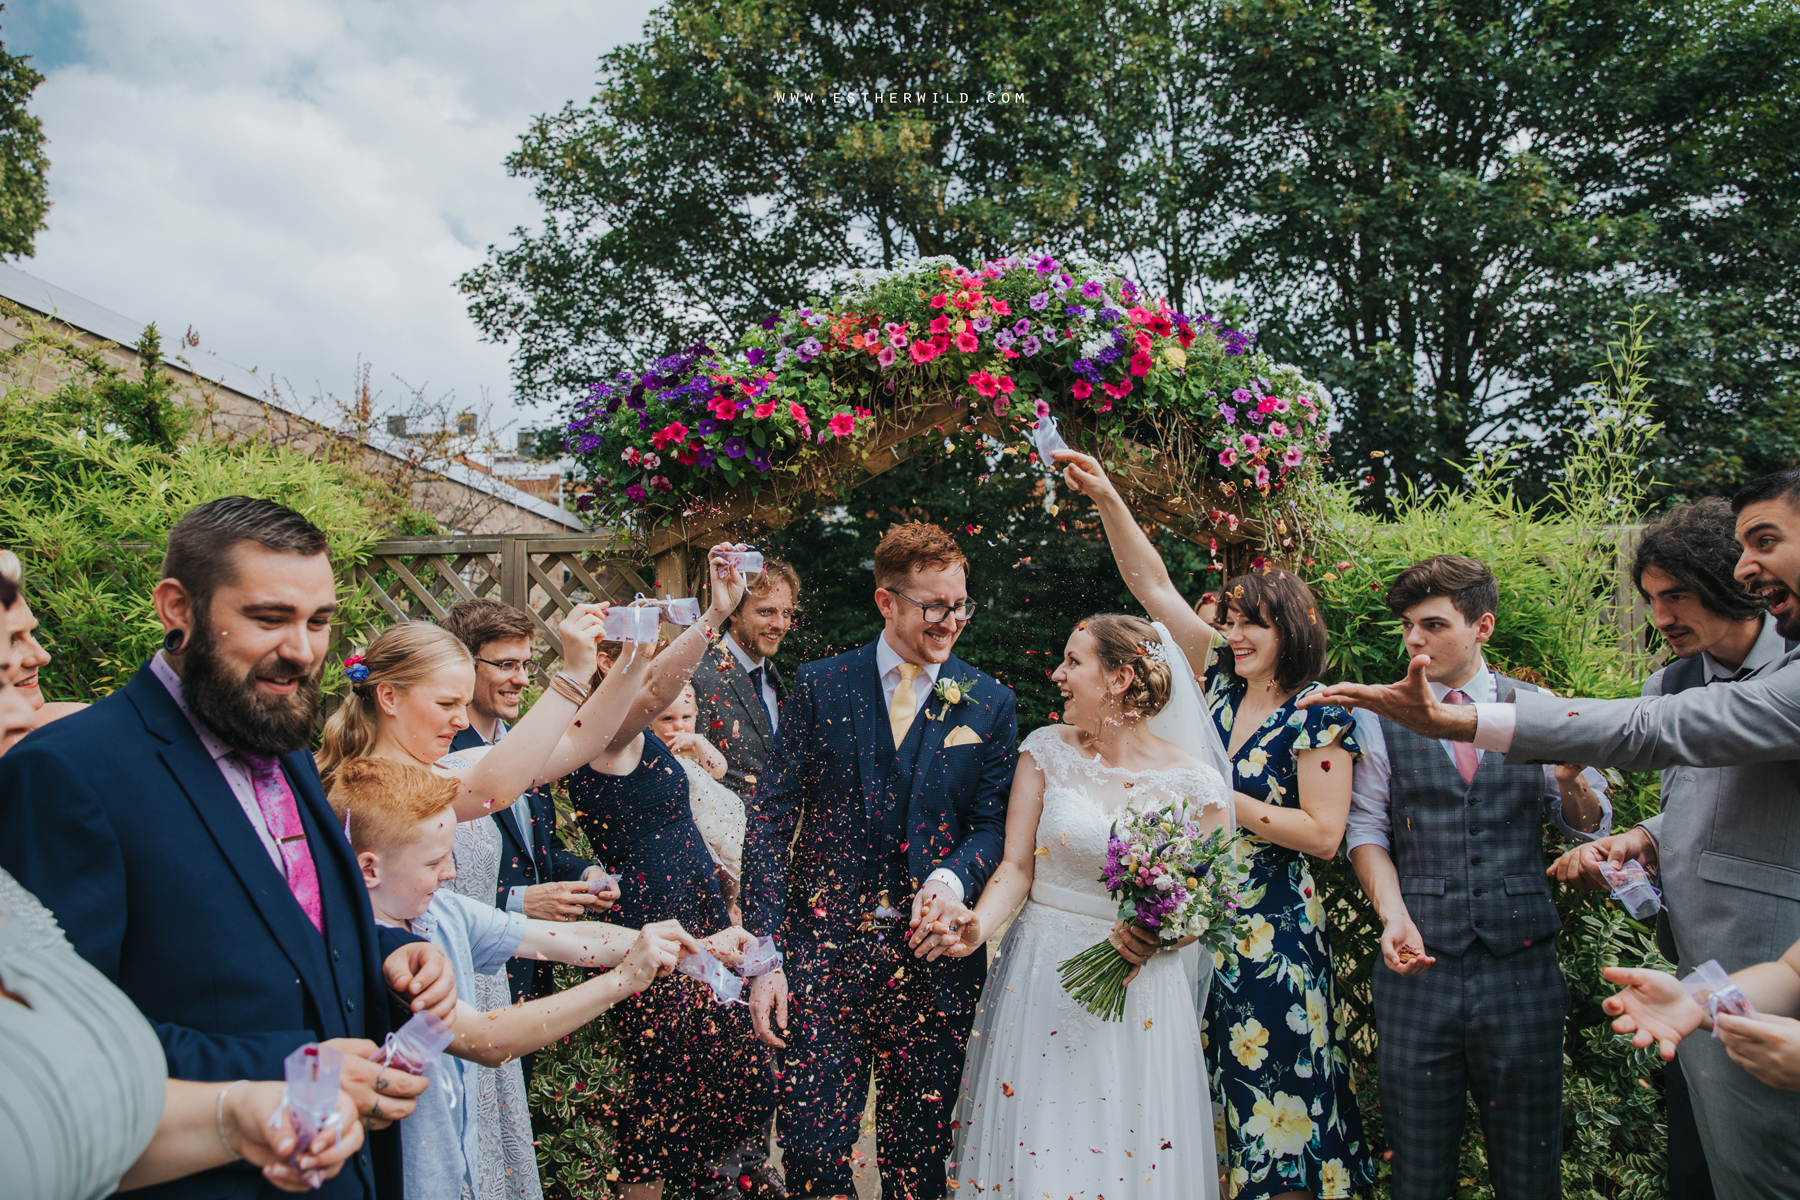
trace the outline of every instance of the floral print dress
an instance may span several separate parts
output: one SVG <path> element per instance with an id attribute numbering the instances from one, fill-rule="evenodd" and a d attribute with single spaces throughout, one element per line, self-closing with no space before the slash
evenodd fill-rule
<path id="1" fill-rule="evenodd" d="M 1252 859 L 1248 893 L 1251 929 L 1232 956 L 1215 956 L 1216 973 L 1201 1024 L 1223 1159 L 1229 1167 L 1224 1195 L 1239 1200 L 1256 1200 L 1298 1189 L 1322 1200 L 1344 1197 L 1372 1182 L 1373 1170 L 1350 1080 L 1344 1008 L 1338 1004 L 1324 909 L 1304 853 L 1271 844 L 1248 830 L 1239 850 Z M 1338 743 L 1360 758 L 1352 714 L 1337 705 L 1298 710 L 1294 703 L 1316 683 L 1281 705 L 1232 757 L 1235 790 L 1280 807 L 1299 808 L 1296 754 Z M 1247 684 L 1221 668 L 1216 654 L 1206 676 L 1206 700 L 1226 746 Z"/>

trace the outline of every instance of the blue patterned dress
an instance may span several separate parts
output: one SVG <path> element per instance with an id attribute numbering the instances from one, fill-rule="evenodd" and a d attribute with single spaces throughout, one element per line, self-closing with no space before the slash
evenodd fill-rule
<path id="1" fill-rule="evenodd" d="M 1304 853 L 1272 844 L 1245 830 L 1244 852 L 1253 856 L 1249 883 L 1253 927 L 1234 955 L 1215 959 L 1217 970 L 1202 1025 L 1222 1153 L 1229 1168 L 1224 1194 L 1236 1200 L 1256 1200 L 1298 1189 L 1322 1200 L 1346 1196 L 1372 1182 L 1373 1170 L 1350 1081 L 1344 1009 L 1336 1002 L 1334 972 L 1322 904 Z M 1297 710 L 1295 700 L 1319 685 L 1313 684 L 1279 707 L 1233 756 L 1235 790 L 1277 806 L 1299 808 L 1296 754 L 1338 743 L 1360 758 L 1352 715 L 1339 705 Z M 1226 746 L 1247 684 L 1220 668 L 1217 653 L 1205 676 L 1207 701 Z"/>

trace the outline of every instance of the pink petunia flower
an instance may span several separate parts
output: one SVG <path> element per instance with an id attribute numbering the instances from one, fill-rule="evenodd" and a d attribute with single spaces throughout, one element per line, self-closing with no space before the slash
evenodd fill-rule
<path id="1" fill-rule="evenodd" d="M 933 344 L 929 342 L 914 342 L 909 348 L 909 353 L 913 363 L 922 365 L 929 362 L 936 357 L 938 352 Z"/>
<path id="2" fill-rule="evenodd" d="M 997 381 L 989 374 L 985 372 L 969 374 L 968 381 L 975 389 L 979 395 L 985 398 L 991 398 L 998 393 Z"/>
<path id="3" fill-rule="evenodd" d="M 778 405 L 778 401 L 770 400 L 757 405 L 754 410 L 754 416 L 760 419 L 769 417 L 776 409 Z"/>
<path id="4" fill-rule="evenodd" d="M 956 345 L 958 350 L 965 353 L 974 352 L 979 348 L 979 338 L 973 331 L 965 330 L 956 335 Z"/>
<path id="5" fill-rule="evenodd" d="M 849 435 L 854 431 L 855 419 L 850 413 L 840 413 L 833 415 L 827 426 L 831 433 L 839 438 Z"/>
<path id="6" fill-rule="evenodd" d="M 945 305 L 947 301 L 947 296 L 943 293 L 939 293 L 930 300 L 930 307 L 937 309 L 942 309 Z"/>
<path id="7" fill-rule="evenodd" d="M 1129 369 L 1131 374 L 1141 377 L 1147 374 L 1152 364 L 1151 356 L 1146 352 L 1141 351 L 1130 358 Z"/>
<path id="8" fill-rule="evenodd" d="M 1048 404 L 1040 398 L 1034 401 L 1034 407 L 1035 415 L 1039 418 L 1047 416 L 1050 411 Z"/>
<path id="9" fill-rule="evenodd" d="M 895 348 L 904 348 L 908 346 L 910 340 L 905 332 L 899 329 L 890 331 L 889 338 L 890 345 Z"/>
<path id="10" fill-rule="evenodd" d="M 1272 437 L 1283 437 L 1287 435 L 1288 431 L 1288 427 L 1282 422 L 1276 421 L 1269 424 L 1269 432 Z"/>
<path id="11" fill-rule="evenodd" d="M 1291 407 L 1291 403 L 1288 399 L 1276 396 L 1273 407 L 1273 411 L 1284 414 L 1290 411 Z"/>
<path id="12" fill-rule="evenodd" d="M 648 481 L 651 489 L 661 494 L 665 494 L 672 490 L 672 483 L 663 475 L 653 475 Z"/>
<path id="13" fill-rule="evenodd" d="M 1246 433 L 1240 436 L 1240 441 L 1245 453 L 1253 455 L 1261 449 L 1261 439 L 1255 435 Z"/>
<path id="14" fill-rule="evenodd" d="M 996 416 L 1005 416 L 1009 410 L 1010 406 L 1010 401 L 1006 396 L 1002 395 L 995 398 L 993 405 L 993 411 Z"/>
<path id="15" fill-rule="evenodd" d="M 651 452 L 643 455 L 642 462 L 642 466 L 648 470 L 654 470 L 661 466 L 661 460 L 658 454 Z"/>
<path id="16" fill-rule="evenodd" d="M 735 418 L 738 407 L 736 401 L 722 394 L 714 396 L 708 407 L 715 417 L 721 420 L 731 420 Z"/>
<path id="17" fill-rule="evenodd" d="M 1270 482 L 1270 473 L 1266 466 L 1260 465 L 1255 469 L 1254 485 L 1259 488 L 1268 486 Z"/>
<path id="18" fill-rule="evenodd" d="M 1218 462 L 1223 466 L 1230 467 L 1236 464 L 1238 457 L 1237 451 L 1232 448 L 1228 447 L 1221 451 Z"/>
<path id="19" fill-rule="evenodd" d="M 810 430 L 810 422 L 806 409 L 799 403 L 790 401 L 788 407 L 789 415 L 805 429 Z"/>
<path id="20" fill-rule="evenodd" d="M 897 355 L 894 349 L 891 346 L 882 348 L 877 355 L 878 363 L 884 368 L 890 366 L 896 361 Z"/>
<path id="21" fill-rule="evenodd" d="M 1005 301 L 998 298 L 993 298 L 990 302 L 994 312 L 1000 315 L 1011 315 L 1012 311 L 1009 304 Z"/>
<path id="22" fill-rule="evenodd" d="M 1014 391 L 1016 387 L 1015 381 L 1010 376 L 1001 376 L 995 381 L 1000 392 L 1010 396 Z"/>
<path id="23" fill-rule="evenodd" d="M 1297 467 L 1302 463 L 1304 456 L 1303 450 L 1298 446 L 1291 446 L 1282 457 L 1282 464 L 1289 468 Z"/>
<path id="24" fill-rule="evenodd" d="M 1086 399 L 1092 395 L 1092 385 L 1087 380 L 1078 380 L 1071 387 L 1071 395 L 1078 399 Z"/>
<path id="25" fill-rule="evenodd" d="M 929 325 L 930 331 L 933 335 L 945 333 L 948 329 L 949 319 L 947 316 L 941 315 L 932 320 Z"/>

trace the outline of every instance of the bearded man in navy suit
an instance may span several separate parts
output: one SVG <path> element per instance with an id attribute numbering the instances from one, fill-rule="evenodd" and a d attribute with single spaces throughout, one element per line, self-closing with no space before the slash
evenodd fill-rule
<path id="1" fill-rule="evenodd" d="M 389 1014 L 389 989 L 451 1021 L 456 1003 L 453 972 L 442 951 L 406 932 L 376 927 L 360 868 L 326 800 L 307 744 L 317 724 L 336 591 L 325 536 L 299 513 L 267 500 L 229 496 L 194 508 L 172 527 L 154 605 L 166 632 L 164 649 L 108 698 L 29 735 L 0 760 L 0 863 L 51 910 L 78 952 L 122 989 L 152 1023 L 165 1047 L 170 1077 L 194 1081 L 281 1080 L 285 1056 L 308 1042 L 332 1043 L 345 1053 L 342 1084 L 376 1135 L 318 1194 L 336 1200 L 369 1200 L 403 1193 L 397 1121 L 409 1115 L 426 1081 L 370 1060 L 401 1013 Z M 280 1196 L 256 1170 L 241 1162 L 139 1192 L 145 1198 Z"/>
<path id="2" fill-rule="evenodd" d="M 878 1094 L 876 1133 L 883 1196 L 938 1200 L 945 1195 L 950 1125 L 968 1034 L 986 970 L 985 956 L 916 958 L 908 933 L 959 923 L 1003 856 L 1007 800 L 1015 765 L 1016 707 L 1013 691 L 955 657 L 951 649 L 977 608 L 967 597 L 967 561 L 949 535 L 934 525 L 911 523 L 891 529 L 875 551 L 875 599 L 886 626 L 873 644 L 801 667 L 784 706 L 773 759 L 747 810 L 743 896 L 744 925 L 757 934 L 777 934 L 786 969 L 758 977 L 751 990 L 752 1023 L 758 1037 L 784 1050 L 778 1118 L 789 1195 L 853 1195 L 850 1161 L 873 1066 Z"/>

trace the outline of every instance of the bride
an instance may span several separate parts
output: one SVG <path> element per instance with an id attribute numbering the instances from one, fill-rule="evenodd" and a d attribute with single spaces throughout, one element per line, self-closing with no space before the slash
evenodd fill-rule
<path id="1" fill-rule="evenodd" d="M 1224 752 L 1203 707 L 1185 656 L 1164 627 L 1133 616 L 1103 613 L 1078 624 L 1052 677 L 1064 696 L 1063 725 L 1040 728 L 1024 740 L 1010 799 L 1004 859 L 959 930 L 937 927 L 928 956 L 972 954 L 1030 893 L 997 953 L 975 1020 L 957 1111 L 953 1172 L 962 1195 L 1013 1197 L 1217 1198 L 1217 1171 L 1212 1113 L 1201 1051 L 1196 1002 L 1211 960 L 1188 940 L 1154 954 L 1131 974 L 1122 1022 L 1106 1022 L 1086 1012 L 1062 990 L 1058 964 L 1105 938 L 1120 948 L 1115 905 L 1100 881 L 1112 821 L 1128 809 L 1184 804 L 1205 828 L 1230 823 Z"/>

